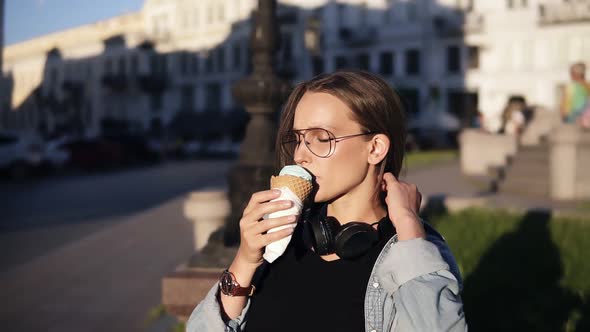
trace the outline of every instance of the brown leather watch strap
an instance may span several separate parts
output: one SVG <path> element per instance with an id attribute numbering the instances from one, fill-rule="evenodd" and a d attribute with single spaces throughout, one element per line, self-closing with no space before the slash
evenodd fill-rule
<path id="1" fill-rule="evenodd" d="M 219 281 L 219 286 L 222 293 L 229 296 L 252 296 L 255 290 L 255 286 L 251 285 L 247 287 L 242 287 L 237 281 L 234 274 L 226 269 L 222 274 Z"/>

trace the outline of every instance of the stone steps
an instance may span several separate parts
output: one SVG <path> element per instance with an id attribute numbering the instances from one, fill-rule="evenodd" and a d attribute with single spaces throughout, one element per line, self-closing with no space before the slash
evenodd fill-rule
<path id="1" fill-rule="evenodd" d="M 509 157 L 509 164 L 513 164 L 516 162 L 530 162 L 549 163 L 549 154 L 548 147 L 543 145 L 539 147 L 525 147 L 521 148 L 515 156 Z"/>
<path id="2" fill-rule="evenodd" d="M 498 190 L 504 192 L 516 193 L 520 194 L 538 196 L 542 196 L 546 197 L 549 193 L 549 185 L 548 181 L 536 181 L 530 178 L 518 178 L 514 177 L 506 181 L 499 182 Z"/>
<path id="3" fill-rule="evenodd" d="M 490 174 L 494 174 L 497 180 L 496 184 L 499 191 L 538 196 L 549 196 L 549 178 L 550 174 L 549 155 L 549 149 L 547 145 L 542 144 L 535 146 L 522 147 L 516 155 L 510 160 L 508 165 L 504 168 L 493 168 L 489 170 Z"/>

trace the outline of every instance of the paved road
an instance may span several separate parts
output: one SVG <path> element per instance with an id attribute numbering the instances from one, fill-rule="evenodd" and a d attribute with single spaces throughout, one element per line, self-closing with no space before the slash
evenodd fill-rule
<path id="1" fill-rule="evenodd" d="M 49 178 L 40 182 L 24 183 L 0 184 L 0 252 L 6 253 L 0 257 L 0 272 L 28 261 L 54 249 L 125 220 L 129 216 L 183 195 L 189 191 L 198 188 L 224 185 L 226 174 L 230 166 L 230 161 L 211 161 L 203 162 L 192 161 L 188 162 L 172 162 L 155 166 L 103 174 L 83 175 Z"/>
<path id="2" fill-rule="evenodd" d="M 149 311 L 161 303 L 161 279 L 193 254 L 192 226 L 182 214 L 182 205 L 188 192 L 208 187 L 226 188 L 226 175 L 231 165 L 229 161 L 172 163 L 155 167 L 103 175 L 58 178 L 31 185 L 14 185 L 1 191 L 0 198 L 10 202 L 10 219 L 3 218 L 0 240 L 4 255 L 0 284 L 3 301 L 0 305 L 0 319 L 3 331 L 126 331 L 152 331 L 154 327 L 144 325 Z"/>

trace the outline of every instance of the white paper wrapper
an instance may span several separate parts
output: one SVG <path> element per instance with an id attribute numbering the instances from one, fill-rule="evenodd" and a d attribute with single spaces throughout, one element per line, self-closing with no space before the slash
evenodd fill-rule
<path id="1" fill-rule="evenodd" d="M 274 218 L 291 215 L 300 215 L 303 207 L 303 205 L 299 198 L 287 187 L 281 187 L 279 188 L 272 188 L 281 190 L 281 195 L 272 201 L 285 200 L 290 200 L 295 204 L 290 208 L 262 216 L 265 219 Z M 290 234 L 289 236 L 269 244 L 265 247 L 265 251 L 262 257 L 271 264 L 284 253 L 292 237 Z M 270 230 L 266 233 L 270 233 L 290 227 L 294 227 L 296 223 L 277 227 Z"/>

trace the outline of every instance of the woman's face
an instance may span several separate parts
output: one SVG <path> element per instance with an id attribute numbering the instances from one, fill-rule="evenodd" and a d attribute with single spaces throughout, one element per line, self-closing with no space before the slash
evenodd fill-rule
<path id="1" fill-rule="evenodd" d="M 306 147 L 303 141 L 297 146 L 294 152 L 294 159 L 295 163 L 305 168 L 315 176 L 318 188 L 313 202 L 322 202 L 335 199 L 355 190 L 367 177 L 367 173 L 370 165 L 367 161 L 370 146 L 366 136 L 360 136 L 336 142 L 333 154 L 326 158 L 322 158 L 315 155 Z M 324 128 L 338 137 L 362 133 L 362 127 L 352 119 L 352 112 L 348 106 L 336 97 L 328 93 L 314 92 L 306 92 L 296 107 L 295 112 L 293 130 L 304 130 L 310 128 Z"/>

